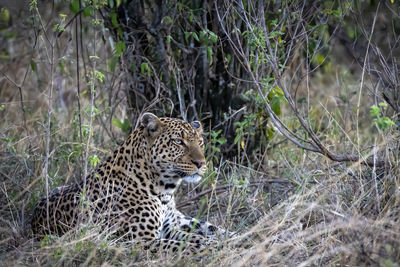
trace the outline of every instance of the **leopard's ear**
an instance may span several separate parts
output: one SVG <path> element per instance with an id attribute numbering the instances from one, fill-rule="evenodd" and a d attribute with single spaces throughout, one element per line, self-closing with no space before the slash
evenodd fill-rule
<path id="1" fill-rule="evenodd" d="M 151 113 L 144 113 L 141 118 L 140 122 L 142 126 L 144 126 L 146 132 L 148 136 L 154 137 L 158 135 L 161 131 L 162 123 L 159 118 L 155 115 Z"/>
<path id="2" fill-rule="evenodd" d="M 203 133 L 203 129 L 202 125 L 200 121 L 195 121 L 191 122 L 191 124 L 196 130 L 199 134 L 202 134 Z"/>

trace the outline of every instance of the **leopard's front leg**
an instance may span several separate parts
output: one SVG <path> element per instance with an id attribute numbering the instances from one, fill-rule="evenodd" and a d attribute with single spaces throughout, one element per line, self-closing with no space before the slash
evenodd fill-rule
<path id="1" fill-rule="evenodd" d="M 224 238 L 228 238 L 233 237 L 236 233 L 228 231 L 218 226 L 216 226 L 206 221 L 193 218 L 189 216 L 186 216 L 180 212 L 181 211 L 176 210 L 175 215 L 177 219 L 177 223 L 179 230 L 192 233 L 206 237 L 211 238 L 217 238 L 215 237 Z"/>

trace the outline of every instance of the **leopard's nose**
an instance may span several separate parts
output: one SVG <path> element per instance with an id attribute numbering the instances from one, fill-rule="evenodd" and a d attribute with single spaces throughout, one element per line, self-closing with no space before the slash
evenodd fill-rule
<path id="1" fill-rule="evenodd" d="M 192 162 L 196 167 L 200 169 L 202 166 L 206 164 L 206 162 L 204 161 L 192 160 Z"/>

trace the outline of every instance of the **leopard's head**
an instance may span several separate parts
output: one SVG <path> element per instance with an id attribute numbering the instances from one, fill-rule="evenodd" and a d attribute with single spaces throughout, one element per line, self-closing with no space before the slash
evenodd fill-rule
<path id="1" fill-rule="evenodd" d="M 151 113 L 145 113 L 141 119 L 141 123 L 147 143 L 148 157 L 151 164 L 161 173 L 162 183 L 172 182 L 176 179 L 182 178 L 188 182 L 198 182 L 204 174 L 206 169 L 206 160 L 204 154 L 204 141 L 202 135 L 202 126 L 199 121 L 195 121 L 188 123 L 180 119 L 166 118 L 159 118 Z"/>

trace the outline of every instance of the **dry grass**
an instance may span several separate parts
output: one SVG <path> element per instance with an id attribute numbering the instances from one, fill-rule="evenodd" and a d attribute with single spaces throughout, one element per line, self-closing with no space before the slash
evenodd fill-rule
<path id="1" fill-rule="evenodd" d="M 393 166 L 373 171 L 363 166 L 360 174 L 358 165 L 334 164 L 327 163 L 322 157 L 307 159 L 307 163 L 301 166 L 294 163 L 290 172 L 283 166 L 278 168 L 282 171 L 275 173 L 287 178 L 288 182 L 278 180 L 274 183 L 265 175 L 243 166 L 228 162 L 218 167 L 215 179 L 217 183 L 215 189 L 200 198 L 201 192 L 184 186 L 178 196 L 178 205 L 184 213 L 194 216 L 198 215 L 215 223 L 222 224 L 229 229 L 238 231 L 239 236 L 225 242 L 221 250 L 191 262 L 195 264 L 204 264 L 212 266 L 289 265 L 303 266 L 316 265 L 372 265 L 395 266 L 400 258 L 400 227 L 398 221 L 400 214 L 399 202 L 400 198 L 399 162 L 395 160 Z M 38 242 L 32 239 L 26 226 L 32 203 L 27 203 L 31 194 L 25 193 L 20 201 L 1 211 L 1 231 L 2 247 L 1 256 L 4 262 L 14 265 L 76 265 L 84 263 L 91 265 L 109 264 L 114 265 L 164 265 L 167 261 L 171 264 L 188 264 L 188 259 L 183 259 L 177 262 L 169 258 L 158 257 L 112 240 L 101 234 L 95 226 L 85 225 L 68 235 L 60 237 L 50 237 L 44 241 Z M 2 182 L 4 195 L 12 193 L 15 185 Z M 26 171 L 15 161 L 17 173 L 11 173 L 12 177 L 24 176 Z M 12 202 L 11 198 L 2 199 L 3 207 Z M 233 186 L 220 191 L 223 183 L 228 183 Z M 256 185 L 255 181 L 263 181 L 263 185 Z M 210 186 L 202 186 L 203 190 L 207 190 Z"/>
<path id="2" fill-rule="evenodd" d="M 345 104 L 338 100 L 350 88 L 357 87 L 358 74 L 343 76 L 338 82 L 337 75 L 315 76 L 310 83 L 316 107 L 310 113 L 310 119 L 325 142 L 339 151 L 356 150 L 354 124 L 359 122 L 364 155 L 390 159 L 390 164 L 380 168 L 354 164 L 331 162 L 322 156 L 300 150 L 276 135 L 271 141 L 271 147 L 265 155 L 241 155 L 242 158 L 258 158 L 258 163 L 243 165 L 236 162 L 248 162 L 238 159 L 234 162 L 222 160 L 210 170 L 202 183 L 194 187 L 183 185 L 177 195 L 177 207 L 186 214 L 206 219 L 238 233 L 238 236 L 226 241 L 220 250 L 196 259 L 166 259 L 113 240 L 103 235 L 94 225 L 83 225 L 74 231 L 61 237 L 48 236 L 43 242 L 32 239 L 29 223 L 34 203 L 45 193 L 44 162 L 46 155 L 46 137 L 44 133 L 49 106 L 46 99 L 50 82 L 56 82 L 52 111 L 49 164 L 49 187 L 80 179 L 83 169 L 82 156 L 86 152 L 103 158 L 125 134 L 111 123 L 111 118 L 122 118 L 126 110 L 126 101 L 121 93 L 111 96 L 102 93 L 96 97 L 96 107 L 102 112 L 93 122 L 94 134 L 87 150 L 76 141 L 79 131 L 77 126 L 75 85 L 73 44 L 68 43 L 67 33 L 55 50 L 58 59 L 64 56 L 66 73 L 56 73 L 53 81 L 47 78 L 48 67 L 44 42 L 32 50 L 31 43 L 25 36 L 31 30 L 16 22 L 8 31 L 17 33 L 12 45 L 4 42 L 1 48 L 8 51 L 9 57 L 1 67 L 1 71 L 18 85 L 22 83 L 25 72 L 28 73 L 22 87 L 25 111 L 23 116 L 18 88 L 4 76 L 0 77 L 1 103 L 6 105 L 0 113 L 3 119 L 0 124 L 0 261 L 6 265 L 33 265 L 62 266 L 79 265 L 127 266 L 169 265 L 250 266 L 274 265 L 278 266 L 341 265 L 355 266 L 366 265 L 398 266 L 400 261 L 400 182 L 399 135 L 397 130 L 383 133 L 372 130 L 367 99 L 360 111 L 360 122 L 354 121 L 351 107 L 358 100 L 348 92 Z M 121 85 L 116 74 L 108 72 L 106 64 L 99 61 L 98 69 L 103 69 L 106 75 L 105 88 L 113 88 L 117 93 Z M 82 111 L 90 106 L 90 96 L 81 97 Z M 107 53 L 110 47 L 98 47 L 98 54 Z M 39 71 L 29 70 L 33 58 Z M 290 125 L 292 117 L 282 117 Z M 83 125 L 90 117 L 83 115 Z M 325 109 L 318 105 L 324 103 Z"/>

